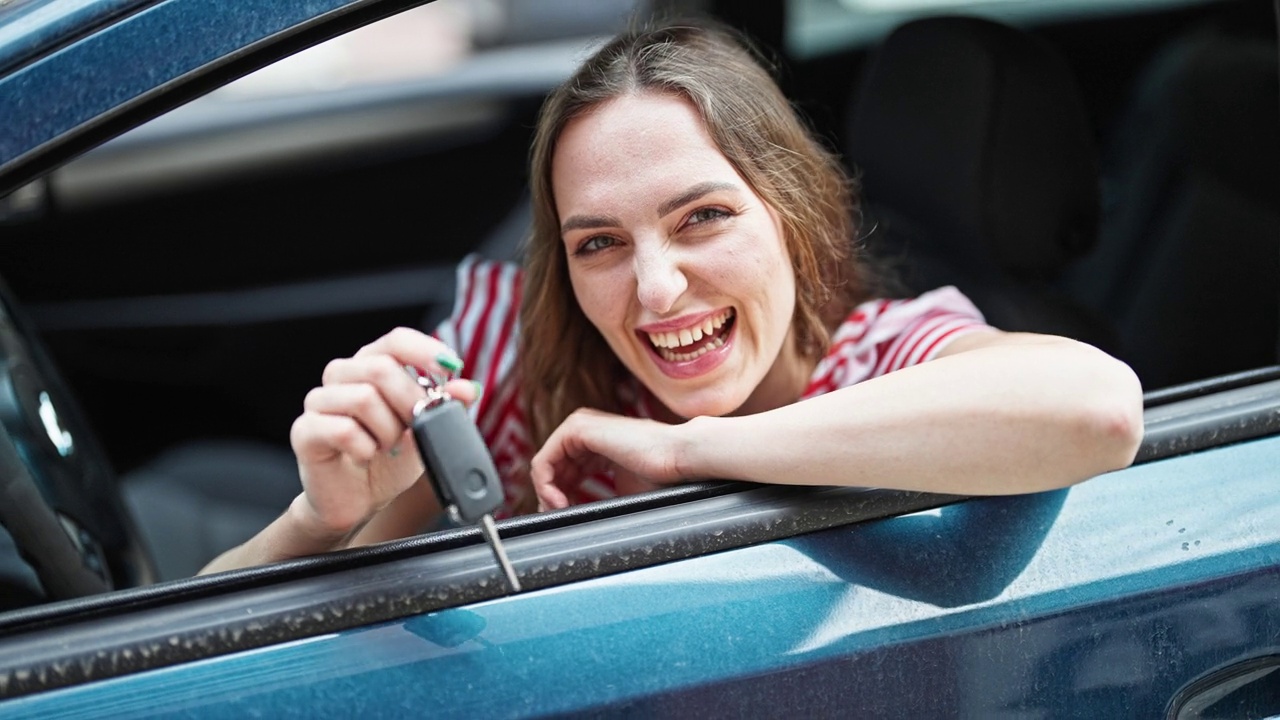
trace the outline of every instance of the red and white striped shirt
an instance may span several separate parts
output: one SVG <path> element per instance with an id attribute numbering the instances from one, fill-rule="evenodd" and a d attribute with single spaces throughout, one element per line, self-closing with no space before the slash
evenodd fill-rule
<path id="1" fill-rule="evenodd" d="M 503 478 L 507 500 L 504 516 L 529 493 L 528 468 L 534 452 L 515 368 L 517 345 L 517 320 L 523 272 L 515 264 L 486 261 L 471 255 L 460 264 L 453 314 L 433 334 L 456 351 L 465 364 L 461 376 L 484 384 L 485 394 L 470 410 Z M 859 304 L 833 334 L 831 346 L 817 366 L 801 399 L 814 397 L 932 359 L 947 342 L 964 333 L 988 327 L 978 309 L 956 288 L 947 286 L 907 299 L 878 299 Z M 649 394 L 633 379 L 618 391 L 625 414 L 651 418 Z M 613 478 L 605 472 L 583 483 L 575 500 L 582 502 L 615 496 Z"/>

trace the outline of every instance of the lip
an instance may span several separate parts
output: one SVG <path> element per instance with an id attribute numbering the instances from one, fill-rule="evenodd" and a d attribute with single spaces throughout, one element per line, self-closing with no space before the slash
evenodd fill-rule
<path id="1" fill-rule="evenodd" d="M 730 309 L 726 306 L 705 312 L 687 315 L 672 319 L 636 327 L 636 332 L 641 334 L 667 332 L 689 329 L 701 324 L 706 320 Z M 642 336 L 641 340 L 648 340 Z"/>
<path id="2" fill-rule="evenodd" d="M 640 339 L 659 370 L 665 375 L 674 379 L 689 379 L 709 373 L 725 362 L 736 342 L 738 325 L 736 321 L 730 329 L 722 346 L 706 352 L 693 360 L 673 362 L 662 357 L 654 346 L 645 338 Z M 666 330 L 653 330 L 657 332 L 686 327 L 688 325 L 680 325 Z M 698 316 L 701 320 L 719 311 Z"/>

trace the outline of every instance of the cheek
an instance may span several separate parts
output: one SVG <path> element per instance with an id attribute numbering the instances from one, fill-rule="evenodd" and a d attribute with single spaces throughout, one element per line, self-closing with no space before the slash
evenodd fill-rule
<path id="1" fill-rule="evenodd" d="M 784 253 L 774 254 L 758 254 L 750 265 L 744 264 L 743 268 L 751 268 L 750 278 L 743 277 L 743 286 L 754 290 L 747 302 L 754 307 L 754 322 L 751 331 L 766 353 L 771 354 L 782 344 L 791 328 L 796 306 L 795 279 L 788 256 Z"/>
<path id="2" fill-rule="evenodd" d="M 620 316 L 625 311 L 625 302 L 624 283 L 600 271 L 570 269 L 570 280 L 574 296 L 579 307 L 590 323 L 604 336 L 608 338 L 611 330 L 621 328 Z"/>
<path id="3" fill-rule="evenodd" d="M 795 299 L 795 280 L 789 255 L 781 248 L 771 248 L 769 252 L 759 252 L 758 248 L 765 243 L 777 243 L 772 238 L 762 238 L 755 241 L 755 248 L 737 248 L 735 252 L 727 253 L 723 258 L 726 262 L 718 265 L 715 272 L 716 281 L 723 288 L 733 288 L 732 292 L 748 304 L 755 304 L 764 315 L 771 320 L 789 320 L 794 311 Z"/>

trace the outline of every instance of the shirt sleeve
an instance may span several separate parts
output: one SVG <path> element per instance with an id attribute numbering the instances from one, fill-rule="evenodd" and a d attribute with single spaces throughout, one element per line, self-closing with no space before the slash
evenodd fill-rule
<path id="1" fill-rule="evenodd" d="M 868 330 L 868 338 L 876 348 L 877 362 L 872 377 L 881 375 L 925 362 L 934 358 L 947 343 L 960 335 L 977 330 L 990 329 L 981 313 L 966 296 L 953 286 L 947 286 L 923 294 L 913 299 L 893 301 Z"/>
<path id="2" fill-rule="evenodd" d="M 961 335 L 990 328 L 975 305 L 954 286 L 946 286 L 909 299 L 875 300 L 858 305 L 836 332 L 830 350 L 817 367 L 805 396 L 809 397 L 847 386 L 930 360 L 950 341 Z"/>

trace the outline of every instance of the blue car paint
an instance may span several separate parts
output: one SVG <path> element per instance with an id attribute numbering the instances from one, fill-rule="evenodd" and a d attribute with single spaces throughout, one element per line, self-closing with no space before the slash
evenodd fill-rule
<path id="1" fill-rule="evenodd" d="M 513 717 L 612 709 L 651 715 L 827 714 L 844 707 L 854 716 L 951 716 L 1156 717 L 1187 681 L 1231 662 L 1280 650 L 1280 470 L 1280 436 L 1129 468 L 1060 492 L 976 500 L 936 510 L 693 559 L 388 623 L 0 703 L 0 717 L 405 717 Z"/>
<path id="2" fill-rule="evenodd" d="M 96 25 L 108 23 L 113 19 L 145 6 L 153 0 L 23 0 L 0 7 L 0 72 L 7 71 L 47 49 L 69 41 Z"/>
<path id="3" fill-rule="evenodd" d="M 0 127 L 0 168 L 32 151 L 183 76 L 323 14 L 359 3 L 348 0 L 236 0 L 166 0 L 122 19 L 0 78 L 0 118 L 22 118 L 22 122 L 5 121 Z M 22 15 L 0 24 L 0 58 L 17 57 L 59 45 L 62 39 L 99 22 L 101 13 L 82 12 L 78 14 Z M 121 3 L 101 2 L 92 6 L 103 11 Z"/>

